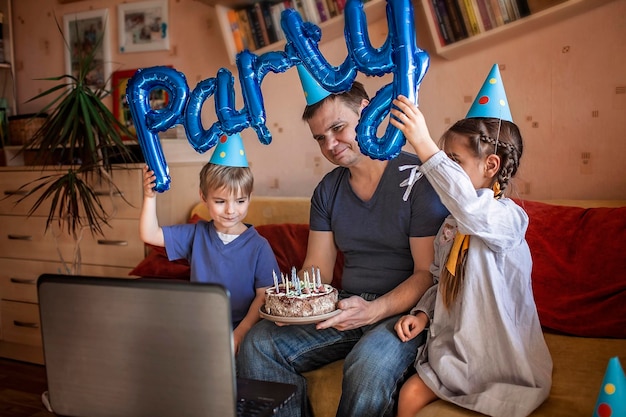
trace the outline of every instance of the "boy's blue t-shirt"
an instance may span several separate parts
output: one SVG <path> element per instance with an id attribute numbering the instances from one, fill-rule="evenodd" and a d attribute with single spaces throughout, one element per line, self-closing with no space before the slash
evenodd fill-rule
<path id="1" fill-rule="evenodd" d="M 195 224 L 182 224 L 163 227 L 165 242 L 165 249 L 170 260 L 185 259 L 189 261 L 191 269 L 191 282 L 197 282 L 218 283 L 227 288 L 230 293 L 233 327 L 237 326 L 247 313 L 254 298 L 256 289 L 273 285 L 273 277 L 272 272 L 280 273 L 275 256 L 267 240 L 263 237 L 251 226 L 231 243 L 224 244 L 217 234 L 213 222 L 200 221 Z"/>

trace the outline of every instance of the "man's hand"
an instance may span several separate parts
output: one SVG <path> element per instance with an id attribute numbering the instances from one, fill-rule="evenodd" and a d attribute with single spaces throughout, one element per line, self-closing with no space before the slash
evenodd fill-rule
<path id="1" fill-rule="evenodd" d="M 353 329 L 366 325 L 373 324 L 379 320 L 377 308 L 374 302 L 367 301 L 358 296 L 352 296 L 348 298 L 340 300 L 337 305 L 338 309 L 342 310 L 341 313 L 317 324 L 316 328 L 319 330 L 333 327 L 342 331 Z"/>

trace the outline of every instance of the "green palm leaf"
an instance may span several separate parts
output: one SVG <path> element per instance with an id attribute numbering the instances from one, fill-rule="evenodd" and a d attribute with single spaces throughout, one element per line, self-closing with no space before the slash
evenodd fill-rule
<path id="1" fill-rule="evenodd" d="M 94 69 L 96 52 L 102 45 L 102 38 L 98 38 L 95 48 L 87 52 L 80 50 L 78 58 L 78 71 L 74 74 L 67 74 L 41 79 L 58 83 L 32 98 L 28 102 L 45 98 L 49 100 L 36 116 L 48 114 L 43 124 L 21 150 L 34 150 L 34 163 L 44 167 L 51 163 L 49 157 L 50 153 L 60 153 L 67 170 L 56 175 L 45 175 L 21 188 L 30 190 L 17 204 L 36 193 L 40 195 L 29 210 L 29 216 L 49 200 L 50 204 L 46 225 L 46 230 L 56 221 L 60 229 L 77 238 L 79 231 L 86 227 L 94 234 L 103 234 L 102 226 L 107 225 L 110 216 L 103 207 L 100 196 L 92 188 L 90 178 L 109 183 L 114 190 L 119 191 L 110 179 L 113 168 L 111 155 L 127 163 L 139 162 L 123 139 L 134 136 L 125 125 L 119 122 L 101 100 L 111 93 L 103 87 L 88 86 L 87 76 Z M 68 41 L 63 37 L 66 47 L 71 51 Z M 62 29 L 57 21 L 58 30 L 62 33 Z"/>

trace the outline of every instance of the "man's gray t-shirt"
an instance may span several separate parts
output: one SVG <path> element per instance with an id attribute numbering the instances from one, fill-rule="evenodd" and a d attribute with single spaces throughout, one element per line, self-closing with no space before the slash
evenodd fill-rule
<path id="1" fill-rule="evenodd" d="M 354 294 L 369 293 L 381 295 L 393 289 L 412 274 L 414 265 L 409 243 L 409 237 L 434 236 L 448 213 L 447 209 L 442 205 L 438 196 L 426 178 L 421 177 L 414 184 L 407 201 L 402 200 L 407 187 L 400 184 L 410 176 L 410 168 L 400 172 L 399 167 L 409 165 L 419 165 L 421 161 L 414 155 L 402 152 L 396 159 L 390 160 L 371 199 L 365 203 L 354 193 L 349 183 L 350 172 L 347 168 L 339 167 L 328 173 L 316 187 L 311 202 L 310 229 L 314 231 L 333 231 L 336 247 L 344 254 L 345 262 L 342 279 L 342 289 Z"/>

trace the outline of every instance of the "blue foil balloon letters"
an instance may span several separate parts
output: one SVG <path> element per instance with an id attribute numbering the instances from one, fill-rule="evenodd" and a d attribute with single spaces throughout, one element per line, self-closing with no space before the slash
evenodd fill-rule
<path id="1" fill-rule="evenodd" d="M 419 86 L 428 68 L 429 60 L 427 53 L 416 46 L 412 0 L 386 0 L 389 34 L 383 45 L 377 49 L 372 46 L 368 34 L 366 17 L 361 0 L 348 0 L 344 12 L 344 32 L 348 54 L 340 66 L 331 66 L 318 49 L 322 31 L 317 25 L 303 21 L 299 13 L 289 8 L 282 12 L 281 25 L 287 41 L 283 51 L 272 51 L 258 56 L 246 50 L 238 54 L 236 60 L 243 99 L 243 109 L 235 110 L 234 78 L 228 69 L 221 68 L 215 78 L 203 80 L 190 92 L 184 74 L 167 67 L 155 67 L 139 70 L 128 82 L 126 94 L 139 142 L 147 164 L 157 177 L 155 190 L 161 192 L 168 190 L 170 182 L 169 172 L 157 134 L 178 124 L 183 124 L 189 144 L 200 154 L 214 147 L 220 136 L 233 134 L 248 128 L 253 128 L 262 144 L 271 144 L 272 136 L 266 125 L 266 115 L 260 86 L 267 73 L 281 73 L 298 64 L 303 64 L 326 90 L 337 93 L 349 90 L 359 71 L 369 76 L 381 76 L 392 73 L 393 81 L 379 90 L 362 113 L 357 129 L 357 137 L 361 151 L 372 158 L 384 160 L 395 158 L 400 152 L 405 140 L 400 132 L 389 123 L 382 138 L 377 136 L 378 128 L 389 114 L 392 100 L 401 93 L 417 104 Z M 217 120 L 206 130 L 202 124 L 201 113 L 203 102 L 214 97 Z M 150 109 L 149 94 L 152 89 L 164 89 L 170 97 L 167 106 L 158 110 Z"/>

